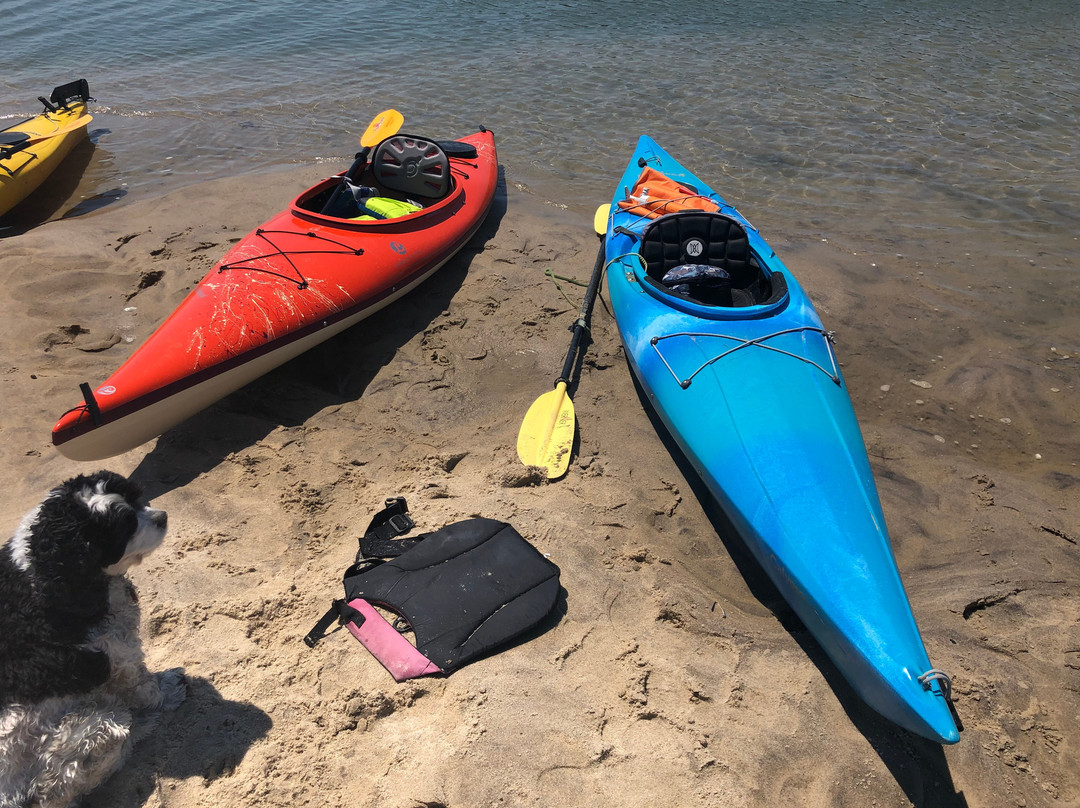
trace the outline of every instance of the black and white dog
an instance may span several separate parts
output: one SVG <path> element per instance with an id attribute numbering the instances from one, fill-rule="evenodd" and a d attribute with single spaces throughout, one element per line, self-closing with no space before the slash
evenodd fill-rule
<path id="1" fill-rule="evenodd" d="M 66 806 L 97 786 L 124 764 L 134 740 L 150 731 L 161 711 L 176 708 L 186 695 L 186 681 L 180 668 L 153 675 L 145 667 L 139 635 L 139 612 L 134 587 L 123 574 L 161 544 L 167 528 L 167 513 L 147 507 L 138 485 L 118 474 L 103 471 L 66 480 L 25 517 L 12 538 L 0 550 L 0 808 Z"/>

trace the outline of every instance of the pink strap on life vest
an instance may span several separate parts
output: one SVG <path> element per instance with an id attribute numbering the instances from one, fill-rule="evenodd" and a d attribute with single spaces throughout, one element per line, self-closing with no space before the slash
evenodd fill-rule
<path id="1" fill-rule="evenodd" d="M 372 605 L 365 600 L 357 598 L 347 604 L 361 613 L 365 619 L 359 627 L 351 621 L 346 623 L 346 627 L 385 668 L 397 682 L 429 674 L 442 673 L 442 670 L 426 657 L 391 625 Z"/>

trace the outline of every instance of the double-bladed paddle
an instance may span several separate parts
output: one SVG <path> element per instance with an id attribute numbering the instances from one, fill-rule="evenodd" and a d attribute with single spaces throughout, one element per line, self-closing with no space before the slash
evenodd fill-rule
<path id="1" fill-rule="evenodd" d="M 583 333 L 587 330 L 589 317 L 599 288 L 605 253 L 604 247 L 601 243 L 579 316 L 572 328 L 573 336 L 561 373 L 553 390 L 538 397 L 527 412 L 519 431 L 517 449 L 520 460 L 526 465 L 545 468 L 549 479 L 561 477 L 567 471 L 573 446 L 576 422 L 573 404 L 567 388 Z M 594 216 L 594 231 L 602 238 L 605 233 L 610 205 L 601 205 Z"/>
<path id="2" fill-rule="evenodd" d="M 360 145 L 366 148 L 376 145 L 382 141 L 398 132 L 404 121 L 402 114 L 395 109 L 388 109 L 376 115 L 360 138 Z"/>
<path id="3" fill-rule="evenodd" d="M 341 182 L 329 197 L 320 212 L 324 215 L 331 215 L 342 192 L 348 187 L 349 179 L 358 176 L 367 164 L 371 147 L 396 134 L 399 130 L 404 121 L 402 114 L 395 109 L 387 109 L 377 114 L 372 120 L 360 138 L 361 151 L 356 154 L 354 162 L 345 173 Z"/>

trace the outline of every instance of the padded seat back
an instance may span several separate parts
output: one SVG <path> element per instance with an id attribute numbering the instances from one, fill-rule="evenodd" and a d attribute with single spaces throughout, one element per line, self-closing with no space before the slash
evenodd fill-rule
<path id="1" fill-rule="evenodd" d="M 776 302 L 787 295 L 786 279 L 778 272 L 767 275 L 750 248 L 748 236 L 742 224 L 730 216 L 715 212 L 688 211 L 668 214 L 656 219 L 646 227 L 641 237 L 640 253 L 645 262 L 647 279 L 656 287 L 706 305 L 744 307 Z M 730 287 L 725 283 L 723 289 L 691 283 L 686 291 L 668 287 L 662 282 L 667 271 L 687 265 L 706 265 L 722 268 L 730 277 Z"/>
<path id="2" fill-rule="evenodd" d="M 376 147 L 371 160 L 371 169 L 376 183 L 386 189 L 410 197 L 432 200 L 444 198 L 452 187 L 449 160 L 445 152 L 435 141 L 413 136 L 399 134 L 386 139 Z"/>
<path id="3" fill-rule="evenodd" d="M 49 100 L 58 106 L 65 106 L 70 102 L 74 100 L 84 102 L 92 100 L 89 94 L 88 83 L 86 79 L 80 79 L 57 87 L 55 87 Z"/>
<path id="4" fill-rule="evenodd" d="M 746 288 L 761 276 L 761 270 L 751 264 L 751 252 L 746 231 L 738 221 L 724 214 L 692 211 L 668 214 L 653 221 L 643 232 L 640 250 L 646 265 L 647 275 L 659 282 L 669 270 L 684 264 L 706 264 L 722 268 L 731 276 L 733 288 Z"/>

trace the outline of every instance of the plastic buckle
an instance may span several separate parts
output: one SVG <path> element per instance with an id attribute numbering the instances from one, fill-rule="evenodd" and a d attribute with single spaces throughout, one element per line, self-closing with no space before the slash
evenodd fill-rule
<path id="1" fill-rule="evenodd" d="M 406 533 L 415 527 L 415 521 L 406 513 L 392 515 L 388 518 L 387 523 L 397 535 Z"/>

